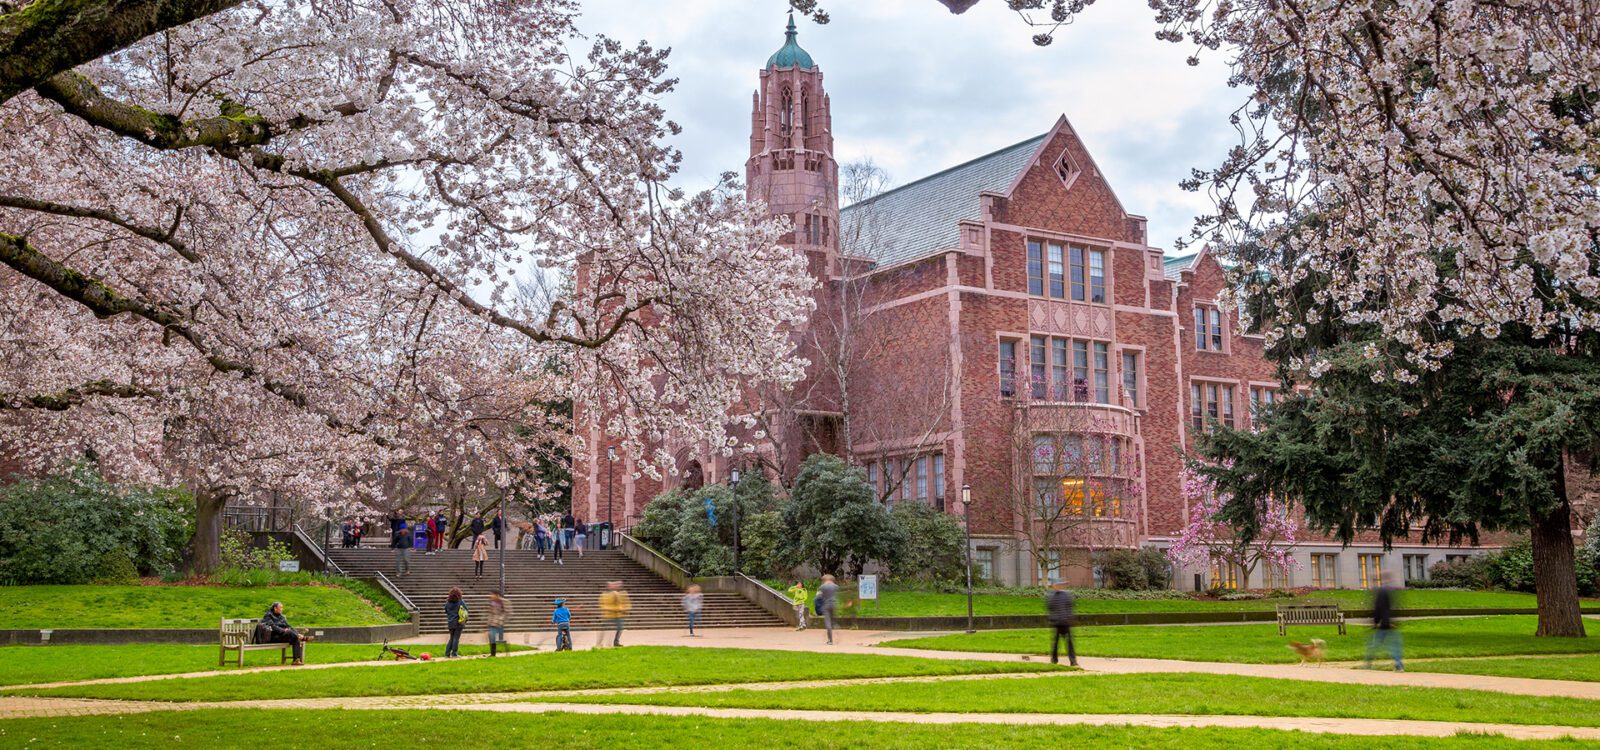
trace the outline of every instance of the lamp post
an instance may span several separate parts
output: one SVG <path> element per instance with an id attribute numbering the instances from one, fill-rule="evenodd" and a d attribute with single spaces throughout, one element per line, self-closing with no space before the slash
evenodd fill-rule
<path id="1" fill-rule="evenodd" d="M 961 499 L 963 510 L 966 542 L 965 547 L 966 573 L 967 612 L 967 634 L 975 633 L 973 610 L 972 561 L 970 513 L 971 495 L 971 485 L 964 484 L 961 489 Z"/>
<path id="2" fill-rule="evenodd" d="M 730 484 L 733 494 L 732 510 L 733 516 L 733 571 L 736 577 L 739 573 L 740 524 L 739 507 L 739 501 L 737 495 L 737 489 L 740 478 L 740 472 L 736 467 L 730 470 Z"/>
<path id="3" fill-rule="evenodd" d="M 614 465 L 617 459 L 615 446 L 608 446 L 607 451 L 608 466 L 607 475 L 608 484 L 607 495 L 607 547 L 614 543 L 615 525 L 613 514 L 613 504 L 614 488 L 613 475 Z"/>

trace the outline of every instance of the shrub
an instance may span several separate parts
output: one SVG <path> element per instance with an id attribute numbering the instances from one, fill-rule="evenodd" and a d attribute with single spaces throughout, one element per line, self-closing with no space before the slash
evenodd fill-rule
<path id="1" fill-rule="evenodd" d="M 791 572 L 793 567 L 786 557 L 786 536 L 781 513 L 774 510 L 755 513 L 742 523 L 740 538 L 742 549 L 741 569 L 745 572 L 758 578 L 783 578 Z"/>
<path id="2" fill-rule="evenodd" d="M 905 543 L 905 537 L 888 511 L 876 503 L 875 493 L 868 484 L 861 469 L 847 464 L 839 457 L 827 454 L 814 454 L 803 462 L 796 477 L 790 500 L 784 507 L 784 523 L 793 536 L 795 558 L 825 573 L 849 572 L 858 575 L 869 560 L 893 560 Z"/>
<path id="3" fill-rule="evenodd" d="M 253 547 L 250 533 L 236 529 L 231 529 L 223 532 L 219 541 L 220 555 L 219 560 L 221 570 L 254 571 L 259 570 L 277 572 L 279 563 L 296 559 L 286 544 L 277 540 L 268 539 L 264 547 Z"/>
<path id="4" fill-rule="evenodd" d="M 1096 564 L 1102 569 L 1108 588 L 1130 590 L 1145 590 L 1150 588 L 1147 572 L 1137 552 L 1127 549 L 1114 549 L 1095 553 Z"/>
<path id="5" fill-rule="evenodd" d="M 920 582 L 951 581 L 963 579 L 965 573 L 964 530 L 955 517 L 919 503 L 901 503 L 889 513 L 904 540 L 890 563 L 890 572 L 895 580 Z"/>
<path id="6" fill-rule="evenodd" d="M 139 574 L 159 575 L 175 567 L 183 545 L 192 532 L 191 499 L 181 491 L 105 481 L 93 463 L 81 462 L 54 476 L 41 480 L 25 480 L 0 488 L 0 582 L 15 584 L 84 584 L 109 575 L 127 580 L 127 568 L 107 555 L 119 555 Z"/>
<path id="7" fill-rule="evenodd" d="M 1492 584 L 1509 590 L 1531 592 L 1536 588 L 1530 540 L 1523 540 L 1506 547 L 1497 553 L 1487 556 L 1486 562 Z"/>
<path id="8" fill-rule="evenodd" d="M 126 552 L 118 550 L 104 552 L 96 564 L 96 573 L 92 583 L 107 585 L 114 585 L 137 584 L 140 573 Z"/>
<path id="9" fill-rule="evenodd" d="M 1222 601 L 1235 601 L 1258 600 L 1266 598 L 1263 593 L 1252 591 L 1232 591 L 1217 597 Z"/>
<path id="10" fill-rule="evenodd" d="M 1439 562 L 1430 567 L 1430 576 L 1435 588 L 1456 588 L 1482 590 L 1491 588 L 1493 584 L 1490 557 L 1485 555 L 1473 555 L 1460 560 Z"/>

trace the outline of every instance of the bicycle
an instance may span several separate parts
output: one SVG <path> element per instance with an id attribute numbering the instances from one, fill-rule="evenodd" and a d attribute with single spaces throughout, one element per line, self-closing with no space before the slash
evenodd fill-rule
<path id="1" fill-rule="evenodd" d="M 572 640 L 569 627 L 565 625 L 557 626 L 556 643 L 556 651 L 572 651 Z"/>
<path id="2" fill-rule="evenodd" d="M 419 660 L 416 656 L 412 655 L 408 650 L 402 647 L 394 646 L 389 645 L 385 638 L 378 660 L 382 661 L 386 655 L 394 655 L 396 661 L 405 660 Z"/>

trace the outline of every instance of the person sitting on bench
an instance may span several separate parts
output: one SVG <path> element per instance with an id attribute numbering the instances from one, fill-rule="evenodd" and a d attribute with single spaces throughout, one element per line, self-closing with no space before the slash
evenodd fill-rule
<path id="1" fill-rule="evenodd" d="M 260 621 L 258 631 L 267 636 L 262 642 L 291 644 L 293 653 L 293 665 L 303 665 L 304 643 L 313 639 L 308 635 L 303 635 L 290 626 L 283 614 L 283 606 L 281 602 L 274 602 Z"/>

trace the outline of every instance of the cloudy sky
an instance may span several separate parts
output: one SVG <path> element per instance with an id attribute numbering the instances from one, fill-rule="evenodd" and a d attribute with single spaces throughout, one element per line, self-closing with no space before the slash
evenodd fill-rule
<path id="1" fill-rule="evenodd" d="M 1038 48 L 1029 41 L 1033 32 L 999 0 L 985 0 L 959 17 L 934 0 L 822 0 L 833 21 L 823 27 L 799 18 L 800 42 L 821 68 L 832 103 L 836 156 L 841 162 L 871 157 L 899 185 L 1044 132 L 1063 112 L 1078 130 L 1128 211 L 1150 217 L 1149 242 L 1169 250 L 1206 204 L 1204 197 L 1183 192 L 1176 186 L 1192 167 L 1212 167 L 1237 136 L 1226 121 L 1242 93 L 1225 87 L 1225 70 L 1216 54 L 1196 68 L 1185 65 L 1189 47 L 1156 41 L 1149 7 L 1130 0 L 1102 0 L 1073 25 L 1060 30 L 1052 47 Z M 664 102 L 670 117 L 685 128 L 676 143 L 684 153 L 683 186 L 701 189 L 725 169 L 741 172 L 746 155 L 751 97 L 760 65 L 783 43 L 786 0 L 584 0 L 580 30 L 672 48 L 671 71 L 681 82 Z"/>

